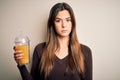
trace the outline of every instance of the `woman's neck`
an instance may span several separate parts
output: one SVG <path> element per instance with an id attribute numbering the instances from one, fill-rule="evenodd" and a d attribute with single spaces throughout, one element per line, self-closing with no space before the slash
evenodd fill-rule
<path id="1" fill-rule="evenodd" d="M 63 48 L 68 47 L 69 41 L 69 37 L 63 37 L 65 38 L 58 37 L 59 43 L 60 44 L 60 48 Z"/>
<path id="2" fill-rule="evenodd" d="M 55 54 L 58 58 L 62 59 L 68 55 L 68 47 L 69 41 L 69 37 L 63 37 L 65 38 L 61 37 L 63 38 L 58 38 L 60 46 L 59 50 L 56 51 Z"/>

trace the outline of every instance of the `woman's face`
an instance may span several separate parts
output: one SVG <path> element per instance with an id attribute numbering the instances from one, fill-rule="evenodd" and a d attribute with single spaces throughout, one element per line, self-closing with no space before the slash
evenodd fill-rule
<path id="1" fill-rule="evenodd" d="M 71 17 L 68 11 L 66 10 L 62 10 L 64 11 L 59 11 L 56 17 L 55 16 L 54 25 L 55 25 L 55 29 L 59 37 L 68 37 L 72 29 L 72 26 Z"/>

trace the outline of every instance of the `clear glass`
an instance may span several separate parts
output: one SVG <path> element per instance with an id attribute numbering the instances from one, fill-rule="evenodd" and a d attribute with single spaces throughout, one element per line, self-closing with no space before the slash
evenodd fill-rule
<path id="1" fill-rule="evenodd" d="M 21 51 L 22 51 L 23 55 L 23 58 L 19 60 L 19 64 L 25 64 L 29 63 L 30 55 L 30 41 L 28 37 L 23 35 L 18 35 L 20 36 L 16 37 L 14 42 L 15 44 L 16 50 Z"/>

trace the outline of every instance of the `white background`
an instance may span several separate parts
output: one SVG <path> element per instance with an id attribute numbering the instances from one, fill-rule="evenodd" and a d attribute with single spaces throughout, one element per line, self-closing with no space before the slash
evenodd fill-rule
<path id="1" fill-rule="evenodd" d="M 20 80 L 21 78 L 20 74 L 18 70 L 15 62 L 13 56 L 13 51 L 14 39 L 19 33 L 21 31 L 29 37 L 31 41 L 31 47 L 30 45 L 31 52 L 30 54 L 32 58 L 32 56 L 34 48 L 38 43 L 45 41 L 46 31 L 46 25 L 50 8 L 55 4 L 55 3 L 64 1 L 71 5 L 74 11 L 76 17 L 77 25 L 77 34 L 80 42 L 84 44 L 89 46 L 91 48 L 93 57 L 93 80 L 120 80 L 120 29 L 120 0 L 0 0 L 0 80 Z M 30 64 L 28 67 L 30 68 Z"/>

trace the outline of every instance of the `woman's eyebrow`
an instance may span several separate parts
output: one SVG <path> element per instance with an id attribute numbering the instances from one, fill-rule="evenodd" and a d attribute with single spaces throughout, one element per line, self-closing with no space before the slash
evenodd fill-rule
<path id="1" fill-rule="evenodd" d="M 71 17 L 66 17 L 68 18 L 64 18 L 67 19 L 71 19 Z M 56 18 L 54 19 L 63 19 L 58 17 Z"/>
<path id="2" fill-rule="evenodd" d="M 71 19 L 71 17 L 67 17 L 66 19 Z"/>
<path id="3" fill-rule="evenodd" d="M 60 18 L 54 18 L 57 19 L 62 19 Z"/>

